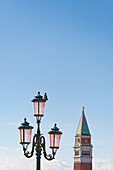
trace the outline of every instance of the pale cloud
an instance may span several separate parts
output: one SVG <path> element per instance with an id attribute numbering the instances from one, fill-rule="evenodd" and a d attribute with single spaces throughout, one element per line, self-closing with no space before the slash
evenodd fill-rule
<path id="1" fill-rule="evenodd" d="M 29 158 L 29 159 L 24 156 L 23 153 L 22 148 L 21 150 L 19 146 L 17 149 L 17 154 L 12 156 L 7 154 L 0 154 L 0 170 L 31 170 L 35 169 L 36 165 L 36 158 L 34 154 L 33 158 Z M 43 158 L 43 156 L 42 155 L 41 164 L 41 169 L 44 170 L 73 170 L 73 165 L 69 164 L 65 161 L 61 161 L 56 159 L 51 161 L 48 161 Z M 94 158 L 93 169 L 94 170 L 113 170 L 113 163 L 109 160 L 111 159 L 106 159 L 96 158 L 95 160 Z M 0 150 L 7 150 L 7 148 L 6 147 L 0 146 Z"/>
<path id="2" fill-rule="evenodd" d="M 14 156 L 10 157 L 6 156 L 0 156 L 0 169 L 3 170 L 16 170 L 14 169 L 19 170 L 31 170 L 35 169 L 36 164 L 35 163 L 35 157 L 33 158 L 28 158 L 30 159 L 25 158 L 22 154 L 21 156 Z M 40 169 L 45 170 L 45 169 L 48 170 L 72 170 L 70 166 L 65 162 L 62 162 L 58 160 L 48 161 L 47 161 L 43 159 L 42 160 L 41 164 L 42 168 Z"/>
<path id="3" fill-rule="evenodd" d="M 3 170 L 16 170 L 14 169 L 19 170 L 32 170 L 34 166 L 33 164 L 34 164 L 33 160 L 31 159 L 32 160 L 28 159 L 30 160 L 25 160 L 21 155 L 21 158 L 18 154 L 18 156 L 9 156 L 3 155 L 5 156 L 1 155 L 0 156 L 0 169 Z"/>
<path id="4" fill-rule="evenodd" d="M 104 159 L 98 158 L 94 160 L 94 170 L 113 170 L 113 163 L 109 160 L 111 159 Z"/>
<path id="5" fill-rule="evenodd" d="M 43 170 L 46 170 L 44 169 L 49 170 L 72 170 L 71 165 L 70 165 L 66 162 L 62 162 L 58 160 L 49 161 L 43 160 L 42 167 Z"/>
<path id="6" fill-rule="evenodd" d="M 3 151 L 9 149 L 7 147 L 1 146 L 0 147 L 0 151 Z"/>
<path id="7" fill-rule="evenodd" d="M 35 169 L 36 163 L 36 158 L 34 154 L 33 158 L 29 158 L 29 159 L 25 157 L 20 149 L 21 148 L 17 148 L 17 155 L 12 156 L 0 154 L 0 170 L 16 170 L 14 169 L 19 170 L 31 170 Z M 43 170 L 47 169 L 45 170 L 72 170 L 71 166 L 68 163 L 57 160 L 56 159 L 51 161 L 48 161 L 42 158 L 41 161 L 41 169 Z"/>

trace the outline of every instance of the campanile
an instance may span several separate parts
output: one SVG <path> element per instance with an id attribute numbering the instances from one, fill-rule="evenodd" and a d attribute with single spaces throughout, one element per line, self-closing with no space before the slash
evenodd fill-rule
<path id="1" fill-rule="evenodd" d="M 82 113 L 79 123 L 76 133 L 75 137 L 74 154 L 74 170 L 92 170 L 92 151 L 91 136 L 88 125 L 86 119 L 84 111 L 84 107 L 83 106 Z"/>

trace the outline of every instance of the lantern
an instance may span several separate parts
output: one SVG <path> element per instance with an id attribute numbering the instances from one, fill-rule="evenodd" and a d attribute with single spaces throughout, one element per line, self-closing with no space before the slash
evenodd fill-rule
<path id="1" fill-rule="evenodd" d="M 33 104 L 34 116 L 40 116 L 40 117 L 44 116 L 44 113 L 45 103 L 47 99 L 48 101 L 46 93 L 44 95 L 44 99 L 40 94 L 40 93 L 39 91 L 37 96 L 34 97 L 36 98 L 32 100 Z"/>
<path id="2" fill-rule="evenodd" d="M 63 132 L 59 131 L 59 127 L 58 129 L 55 123 L 54 128 L 50 129 L 52 130 L 48 132 L 50 141 L 50 148 L 54 149 L 58 149 L 60 144 L 60 141 L 62 133 Z"/>
<path id="3" fill-rule="evenodd" d="M 19 131 L 20 139 L 20 144 L 30 144 L 31 138 L 31 134 L 33 127 L 31 126 L 29 126 L 29 124 L 26 120 L 26 118 L 25 118 L 23 123 L 20 124 L 22 125 L 18 127 Z"/>

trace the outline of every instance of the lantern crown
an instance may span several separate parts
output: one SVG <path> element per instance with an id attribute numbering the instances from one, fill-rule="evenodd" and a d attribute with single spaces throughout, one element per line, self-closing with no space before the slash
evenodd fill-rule
<path id="1" fill-rule="evenodd" d="M 30 123 L 28 123 L 26 118 L 24 118 L 24 122 L 20 124 L 22 125 L 17 128 L 20 129 L 33 129 L 34 127 L 33 126 L 29 126 Z"/>
<path id="2" fill-rule="evenodd" d="M 41 101 L 42 102 L 46 102 L 47 99 L 48 101 L 47 94 L 46 92 L 43 97 L 42 95 L 41 97 L 40 93 L 39 91 L 37 96 L 35 96 L 35 98 L 30 101 L 35 102 Z"/>
<path id="3" fill-rule="evenodd" d="M 47 133 L 50 134 L 54 134 L 54 133 L 58 134 L 62 134 L 62 132 L 58 130 L 60 129 L 58 128 L 56 123 L 55 123 L 53 128 L 50 129 L 52 130 Z"/>

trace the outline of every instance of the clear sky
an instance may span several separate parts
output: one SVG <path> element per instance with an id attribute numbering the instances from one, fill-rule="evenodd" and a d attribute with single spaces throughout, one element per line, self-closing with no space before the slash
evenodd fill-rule
<path id="1" fill-rule="evenodd" d="M 82 106 L 85 106 L 85 113 L 92 136 L 92 144 L 94 145 L 93 154 L 93 170 L 113 170 L 113 153 L 113 94 L 113 1 L 109 0 L 97 0 L 93 1 L 85 0 L 32 0 L 21 0 L 17 1 L 13 0 L 1 0 L 0 3 L 0 104 L 1 102 L 0 111 L 0 169 L 5 170 L 15 170 L 15 168 L 18 164 L 18 170 L 23 170 L 32 169 L 31 164 L 34 168 L 35 161 L 34 163 L 35 158 L 30 160 L 24 158 L 22 148 L 19 144 L 19 136 L 17 128 L 23 120 L 24 116 L 35 128 L 35 117 L 33 116 L 33 112 L 31 100 L 40 90 L 42 95 L 47 92 L 49 100 L 46 104 L 45 115 L 42 119 L 42 124 L 41 129 L 46 138 L 47 144 L 47 148 L 49 148 L 49 139 L 47 133 L 53 125 L 56 122 L 63 133 L 61 141 L 61 146 L 56 156 L 56 162 L 50 162 L 50 169 L 48 164 L 48 170 L 55 170 L 54 165 L 58 165 L 57 170 L 72 170 L 73 162 L 73 152 L 74 138 L 82 110 Z M 4 163 L 3 158 L 8 163 Z M 41 166 L 46 166 L 47 162 L 46 163 Z M 23 164 L 24 162 L 26 166 L 24 168 Z M 34 128 L 33 135 L 35 132 Z"/>

